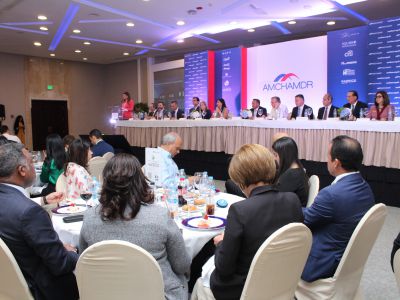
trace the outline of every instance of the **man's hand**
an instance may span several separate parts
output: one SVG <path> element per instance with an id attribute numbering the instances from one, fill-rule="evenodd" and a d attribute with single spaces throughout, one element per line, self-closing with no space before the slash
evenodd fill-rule
<path id="1" fill-rule="evenodd" d="M 46 201 L 48 204 L 52 204 L 61 202 L 65 197 L 64 193 L 60 192 L 53 192 L 46 196 Z"/>
<path id="2" fill-rule="evenodd" d="M 68 251 L 77 252 L 77 248 L 72 246 L 73 245 L 67 244 L 63 244 L 65 249 Z"/>
<path id="3" fill-rule="evenodd" d="M 214 239 L 214 243 L 216 247 L 221 241 L 222 243 L 222 241 L 224 237 L 224 233 L 223 233 L 221 234 L 220 234 L 214 237 L 213 241 Z"/>

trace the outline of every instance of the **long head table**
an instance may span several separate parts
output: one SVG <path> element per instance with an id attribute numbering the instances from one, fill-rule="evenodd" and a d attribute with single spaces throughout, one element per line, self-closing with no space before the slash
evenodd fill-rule
<path id="1" fill-rule="evenodd" d="M 272 136 L 278 132 L 285 132 L 290 136 L 295 139 L 298 145 L 300 158 L 315 161 L 326 162 L 328 145 L 335 136 L 342 135 L 347 135 L 357 139 L 361 143 L 364 153 L 364 164 L 368 166 L 379 166 L 391 168 L 400 168 L 400 121 L 384 122 L 366 120 L 348 121 L 329 120 L 323 121 L 311 120 L 299 120 L 289 121 L 285 119 L 277 120 L 246 120 L 233 118 L 229 120 L 218 119 L 212 120 L 149 120 L 117 121 L 116 130 L 118 134 L 123 134 L 132 146 L 141 147 L 159 147 L 161 137 L 168 132 L 174 131 L 181 135 L 183 143 L 182 149 L 211 152 L 224 152 L 233 155 L 243 144 L 252 143 L 260 144 L 270 148 L 272 144 Z"/>

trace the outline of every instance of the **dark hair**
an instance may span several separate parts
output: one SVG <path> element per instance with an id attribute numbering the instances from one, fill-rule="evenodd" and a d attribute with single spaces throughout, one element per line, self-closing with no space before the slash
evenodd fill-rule
<path id="1" fill-rule="evenodd" d="M 9 129 L 7 125 L 2 125 L 0 129 L 0 134 L 2 134 L 6 133 Z"/>
<path id="2" fill-rule="evenodd" d="M 98 139 L 100 139 L 102 137 L 102 133 L 101 131 L 97 129 L 94 129 L 90 131 L 89 136 L 91 137 L 93 136 L 97 138 Z"/>
<path id="3" fill-rule="evenodd" d="M 170 103 L 170 104 L 175 103 L 177 104 L 177 101 L 176 100 L 172 100 Z"/>
<path id="4" fill-rule="evenodd" d="M 387 92 L 382 90 L 383 91 L 377 91 L 375 95 L 375 106 L 378 107 L 378 103 L 376 102 L 376 98 L 377 94 L 381 94 L 383 98 L 383 106 L 385 107 L 390 104 L 390 100 L 388 95 Z"/>
<path id="5" fill-rule="evenodd" d="M 63 139 L 64 147 L 67 146 L 69 147 L 71 143 L 75 140 L 75 137 L 72 135 L 65 135 Z"/>
<path id="6" fill-rule="evenodd" d="M 0 136 L 0 146 L 6 144 L 12 143 L 12 141 L 8 140 L 6 137 L 2 136 Z"/>
<path id="7" fill-rule="evenodd" d="M 276 96 L 274 96 L 270 98 L 274 98 L 278 101 L 277 102 L 281 103 L 280 97 Z"/>
<path id="8" fill-rule="evenodd" d="M 164 107 L 165 107 L 165 103 L 162 101 L 158 101 L 157 103 L 157 107 L 159 103 L 160 105 L 160 102 L 163 106 Z"/>
<path id="9" fill-rule="evenodd" d="M 259 104 L 257 105 L 260 105 L 260 100 L 255 98 L 252 100 L 255 101 Z"/>
<path id="10" fill-rule="evenodd" d="M 117 219 L 128 220 L 134 219 L 140 209 L 142 203 L 153 203 L 154 197 L 148 185 L 147 180 L 141 169 L 141 166 L 137 158 L 129 154 L 118 154 L 108 161 L 103 171 L 103 183 L 99 202 L 101 203 L 100 211 L 101 217 L 103 221 L 112 221 Z"/>
<path id="11" fill-rule="evenodd" d="M 19 129 L 19 122 L 21 121 L 24 126 L 25 124 L 24 125 L 24 120 L 22 116 L 23 115 L 18 115 L 15 120 L 14 125 L 14 133 L 17 134 Z"/>
<path id="12" fill-rule="evenodd" d="M 77 164 L 85 168 L 87 168 L 88 160 L 88 153 L 90 146 L 88 142 L 84 140 L 79 139 L 75 139 L 70 145 L 68 149 L 68 152 L 66 164 L 64 168 L 64 174 L 67 169 L 67 167 L 68 163 L 72 162 Z"/>
<path id="13" fill-rule="evenodd" d="M 49 167 L 53 159 L 56 166 L 58 170 L 62 169 L 66 161 L 66 157 L 63 140 L 61 138 L 58 134 L 51 134 L 46 137 L 46 158 L 44 162 L 45 163 L 46 163 Z"/>
<path id="14" fill-rule="evenodd" d="M 217 102 L 220 101 L 222 104 L 221 112 L 222 111 L 226 108 L 226 104 L 224 99 L 223 98 L 219 98 L 218 97 Z"/>
<path id="15" fill-rule="evenodd" d="M 334 138 L 331 142 L 332 145 L 330 154 L 332 161 L 336 159 L 340 161 L 343 169 L 347 171 L 360 171 L 363 159 L 363 152 L 360 144 L 357 140 L 345 135 L 341 135 Z"/>
<path id="16" fill-rule="evenodd" d="M 279 168 L 278 172 L 279 176 L 283 174 L 286 170 L 288 170 L 293 163 L 297 163 L 301 169 L 303 167 L 298 157 L 298 148 L 296 142 L 292 138 L 288 137 L 283 137 L 273 142 L 272 148 L 279 156 Z"/>
<path id="17" fill-rule="evenodd" d="M 348 91 L 354 95 L 352 96 L 355 96 L 358 101 L 358 92 L 354 90 L 353 90 Z"/>
<path id="18" fill-rule="evenodd" d="M 199 102 L 200 101 L 199 97 L 194 97 L 191 99 L 194 99 Z"/>
<path id="19" fill-rule="evenodd" d="M 297 94 L 295 97 L 295 98 L 298 97 L 304 100 L 304 96 L 301 94 Z"/>
<path id="20" fill-rule="evenodd" d="M 126 95 L 128 97 L 127 101 L 130 101 L 131 99 L 130 93 L 128 92 L 123 92 L 123 95 Z"/>

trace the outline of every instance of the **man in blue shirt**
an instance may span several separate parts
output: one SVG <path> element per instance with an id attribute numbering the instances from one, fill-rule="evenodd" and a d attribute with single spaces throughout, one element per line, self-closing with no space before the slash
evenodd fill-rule
<path id="1" fill-rule="evenodd" d="M 113 147 L 102 139 L 102 135 L 101 131 L 97 129 L 93 129 L 89 134 L 89 138 L 93 146 L 91 148 L 92 153 L 92 157 L 101 156 L 108 152 L 114 153 L 114 151 Z"/>
<path id="2" fill-rule="evenodd" d="M 175 180 L 179 170 L 176 164 L 172 158 L 179 153 L 183 142 L 181 138 L 178 134 L 174 132 L 170 132 L 163 136 L 161 141 L 161 145 L 162 146 L 158 147 L 160 154 L 160 159 L 161 171 L 159 175 L 160 177 L 159 181 L 164 185 L 175 184 Z"/>

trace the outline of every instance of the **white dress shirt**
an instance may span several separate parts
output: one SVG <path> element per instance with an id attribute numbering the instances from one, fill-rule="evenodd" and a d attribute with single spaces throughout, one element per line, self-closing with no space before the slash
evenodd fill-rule
<path id="1" fill-rule="evenodd" d="M 359 173 L 359 171 L 355 171 L 357 172 L 350 172 L 342 174 L 337 176 L 333 182 L 330 184 L 332 185 L 336 184 L 339 180 L 347 176 Z"/>
<path id="2" fill-rule="evenodd" d="M 283 118 L 287 118 L 288 114 L 288 110 L 286 106 L 284 104 L 280 104 L 278 108 L 273 108 L 271 109 L 271 113 L 269 114 L 271 118 L 276 119 Z"/>

